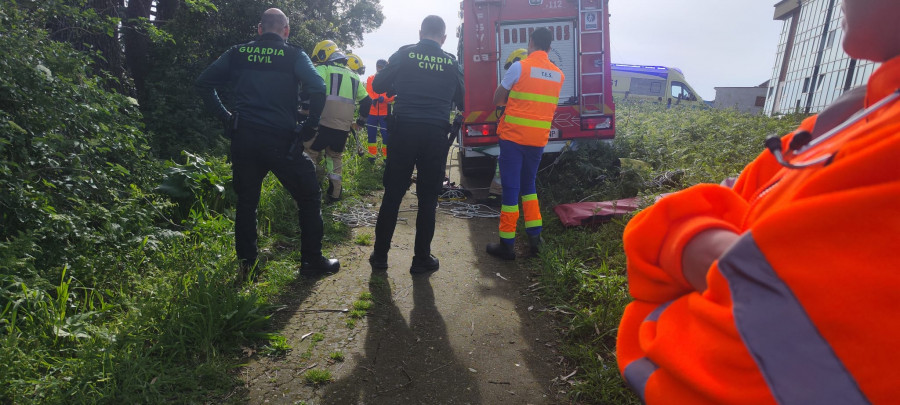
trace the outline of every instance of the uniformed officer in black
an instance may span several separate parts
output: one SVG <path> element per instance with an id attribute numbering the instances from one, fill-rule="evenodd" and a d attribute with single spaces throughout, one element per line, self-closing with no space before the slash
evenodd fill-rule
<path id="1" fill-rule="evenodd" d="M 195 84 L 208 108 L 214 111 L 229 126 L 233 126 L 231 144 L 233 183 L 238 198 L 235 219 L 235 235 L 237 256 L 241 263 L 240 281 L 255 271 L 257 258 L 257 231 L 256 212 L 260 197 L 262 181 L 269 171 L 273 172 L 297 203 L 301 230 L 301 274 L 316 275 L 339 271 L 338 260 L 325 258 L 322 254 L 323 225 L 320 208 L 320 191 L 313 162 L 304 154 L 296 141 L 298 94 L 301 84 L 305 92 L 311 95 L 309 118 L 304 122 L 303 131 L 306 136 L 315 132 L 325 102 L 325 85 L 306 54 L 301 50 L 285 43 L 290 31 L 287 18 L 281 10 L 272 8 L 265 11 L 258 26 L 258 40 L 232 47 L 201 73 Z M 220 100 L 215 89 L 230 84 L 233 95 L 233 112 L 229 111 Z"/>
<path id="2" fill-rule="evenodd" d="M 447 137 L 452 104 L 462 107 L 464 90 L 462 73 L 455 58 L 440 49 L 446 38 L 444 21 L 440 17 L 432 15 L 423 20 L 419 34 L 421 39 L 417 44 L 405 46 L 390 57 L 388 65 L 375 76 L 372 86 L 376 93 L 396 94 L 393 115 L 394 124 L 388 146 L 392 153 L 387 160 L 383 180 L 385 191 L 376 224 L 374 250 L 369 259 L 373 269 L 382 270 L 388 267 L 388 253 L 395 228 L 401 200 L 409 186 L 413 168 L 417 169 L 416 189 L 418 201 L 414 254 L 410 271 L 414 274 L 438 270 L 440 261 L 431 254 L 430 245 L 434 235 L 436 206 L 442 186 L 444 167 L 449 146 Z"/>

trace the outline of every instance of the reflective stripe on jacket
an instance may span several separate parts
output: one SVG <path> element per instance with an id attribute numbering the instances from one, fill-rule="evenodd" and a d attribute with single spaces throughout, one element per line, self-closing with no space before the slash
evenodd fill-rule
<path id="1" fill-rule="evenodd" d="M 372 106 L 371 104 L 369 115 L 376 116 L 384 116 L 388 115 L 388 105 L 394 101 L 394 97 L 387 97 L 385 93 L 375 93 L 372 87 L 372 82 L 376 75 L 372 75 L 367 78 L 366 89 L 372 101 Z M 376 101 L 381 96 L 385 96 L 384 101 Z"/>
<path id="2" fill-rule="evenodd" d="M 781 167 L 765 152 L 744 170 L 734 189 L 704 183 L 666 197 L 630 220 L 624 235 L 630 293 L 635 299 L 626 309 L 618 331 L 617 354 L 620 370 L 630 386 L 649 404 L 819 404 L 897 403 L 900 326 L 895 320 L 900 314 L 900 245 L 896 237 L 900 227 L 900 102 L 894 102 L 799 156 L 800 162 L 834 154 L 830 163 L 799 170 Z M 712 228 L 728 229 L 742 236 L 710 269 L 706 279 L 708 287 L 703 293 L 695 292 L 681 274 L 682 251 L 693 236 Z M 870 106 L 900 87 L 900 57 L 883 64 L 869 79 L 865 103 Z M 800 128 L 811 131 L 817 119 L 807 119 Z"/>
<path id="3" fill-rule="evenodd" d="M 518 80 L 510 90 L 505 112 L 498 129 L 500 138 L 528 146 L 545 146 L 548 142 L 553 116 L 559 101 L 559 96 L 564 79 L 564 73 L 549 60 L 546 51 L 534 51 L 525 59 L 518 62 L 521 66 L 521 74 Z"/>
<path id="4" fill-rule="evenodd" d="M 355 119 L 356 103 L 369 95 L 362 84 L 358 75 L 345 66 L 324 64 L 316 66 L 316 70 L 325 82 L 326 86 L 326 104 L 320 120 L 320 125 L 330 128 L 345 131 L 349 131 Z"/>

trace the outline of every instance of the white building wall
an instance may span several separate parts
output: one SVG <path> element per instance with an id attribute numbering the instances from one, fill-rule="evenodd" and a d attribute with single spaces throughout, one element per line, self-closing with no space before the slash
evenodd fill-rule
<path id="1" fill-rule="evenodd" d="M 732 108 L 744 113 L 755 114 L 759 114 L 763 113 L 767 91 L 767 87 L 716 87 L 716 97 L 713 103 L 713 107 L 719 109 L 725 109 Z"/>
<path id="2" fill-rule="evenodd" d="M 847 90 L 865 83 L 878 64 L 868 61 L 851 59 L 843 50 L 841 46 L 843 38 L 841 0 L 802 0 L 799 10 L 785 17 L 769 88 L 765 109 L 765 114 L 804 113 L 817 113 Z M 787 49 L 791 50 L 784 77 L 780 77 L 783 69 L 782 64 Z M 793 42 L 789 44 L 790 34 L 790 27 L 794 19 L 798 19 Z"/>

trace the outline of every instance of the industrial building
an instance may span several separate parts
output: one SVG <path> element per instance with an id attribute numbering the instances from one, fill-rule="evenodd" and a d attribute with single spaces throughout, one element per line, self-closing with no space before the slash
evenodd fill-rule
<path id="1" fill-rule="evenodd" d="M 784 0 L 775 4 L 774 20 L 784 21 L 767 95 L 764 110 L 768 115 L 798 112 L 803 113 L 817 113 L 847 90 L 865 84 L 871 74 L 879 64 L 863 60 L 852 59 L 842 50 L 843 30 L 841 24 L 843 17 L 841 6 L 842 0 Z"/>
<path id="2" fill-rule="evenodd" d="M 734 109 L 740 112 L 750 114 L 762 114 L 765 105 L 767 90 L 769 86 L 769 82 L 767 81 L 756 87 L 715 87 L 716 95 L 715 99 L 712 104 L 713 107 L 719 109 Z"/>

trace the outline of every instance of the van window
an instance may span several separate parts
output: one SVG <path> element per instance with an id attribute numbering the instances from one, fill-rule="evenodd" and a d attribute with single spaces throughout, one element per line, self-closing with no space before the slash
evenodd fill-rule
<path id="1" fill-rule="evenodd" d="M 696 97 L 689 89 L 685 84 L 681 82 L 673 81 L 671 87 L 671 94 L 672 98 L 677 99 L 691 101 L 695 101 L 698 99 Z"/>
<path id="2" fill-rule="evenodd" d="M 634 95 L 663 96 L 664 94 L 663 88 L 666 80 L 647 79 L 641 78 L 631 78 L 629 92 Z"/>

